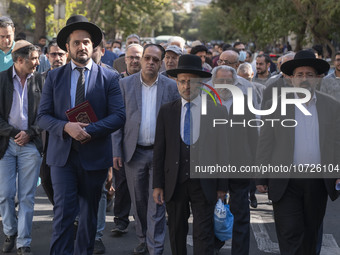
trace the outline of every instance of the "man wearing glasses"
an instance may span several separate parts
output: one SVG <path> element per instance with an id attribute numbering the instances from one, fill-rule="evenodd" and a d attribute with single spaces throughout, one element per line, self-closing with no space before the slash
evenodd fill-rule
<path id="1" fill-rule="evenodd" d="M 48 45 L 47 49 L 47 53 L 46 55 L 50 63 L 51 68 L 50 70 L 57 68 L 66 64 L 67 56 L 65 51 L 58 47 L 56 40 L 52 40 Z"/>
<path id="2" fill-rule="evenodd" d="M 117 169 L 124 163 L 127 181 L 132 203 L 133 203 L 136 226 L 136 233 L 139 240 L 139 245 L 134 249 L 133 254 L 144 254 L 148 250 L 150 255 L 163 253 L 166 226 L 165 211 L 165 206 L 156 204 L 153 199 L 152 194 L 152 183 L 153 169 L 152 165 L 155 134 L 156 118 L 161 105 L 176 100 L 179 96 L 177 89 L 176 82 L 159 73 L 165 53 L 163 47 L 157 44 L 149 44 L 144 47 L 143 55 L 141 59 L 141 71 L 120 80 L 120 85 L 126 109 L 126 122 L 124 128 L 117 132 L 113 136 L 113 157 L 114 168 Z"/>
<path id="3" fill-rule="evenodd" d="M 143 51 L 143 47 L 139 44 L 134 44 L 136 43 L 128 45 L 127 47 L 125 57 L 126 71 L 121 74 L 123 75 L 121 76 L 126 77 L 135 73 L 139 72 L 141 69 L 141 59 Z"/>

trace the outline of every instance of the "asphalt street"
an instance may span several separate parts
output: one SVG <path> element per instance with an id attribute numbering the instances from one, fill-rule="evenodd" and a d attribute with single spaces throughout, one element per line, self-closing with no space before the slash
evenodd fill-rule
<path id="1" fill-rule="evenodd" d="M 251 224 L 250 255 L 260 255 L 279 254 L 279 252 L 272 212 L 272 206 L 267 205 L 267 196 L 262 194 L 257 194 L 259 204 L 257 209 L 251 209 Z M 41 186 L 37 189 L 31 248 L 34 255 L 48 255 L 52 226 L 53 213 L 52 208 Z M 340 255 L 340 250 L 339 246 L 340 242 L 340 199 L 332 203 L 329 199 L 324 225 L 323 245 L 321 255 Z M 103 241 L 106 248 L 106 254 L 111 255 L 120 255 L 131 254 L 134 247 L 138 245 L 134 230 L 134 221 L 130 223 L 128 233 L 121 236 L 114 236 L 110 231 L 113 227 L 113 212 L 108 212 L 106 219 L 106 227 L 104 233 Z M 231 239 L 225 245 L 220 252 L 221 255 L 231 255 Z M 190 228 L 187 241 L 188 255 L 193 255 L 192 248 L 192 233 Z M 164 255 L 171 255 L 168 234 L 166 239 Z M 4 240 L 4 236 L 1 230 L 0 243 L 1 247 Z M 0 216 L 0 225 L 2 231 L 2 220 Z M 15 248 L 12 253 L 6 254 L 16 254 Z"/>

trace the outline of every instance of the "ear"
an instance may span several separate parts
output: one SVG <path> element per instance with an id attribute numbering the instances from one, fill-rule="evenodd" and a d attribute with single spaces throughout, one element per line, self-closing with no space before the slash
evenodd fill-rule
<path id="1" fill-rule="evenodd" d="M 69 44 L 67 43 L 65 44 L 67 51 L 68 54 L 69 52 Z"/>
<path id="2" fill-rule="evenodd" d="M 101 50 L 101 56 L 104 56 L 105 52 L 105 48 L 103 47 Z"/>

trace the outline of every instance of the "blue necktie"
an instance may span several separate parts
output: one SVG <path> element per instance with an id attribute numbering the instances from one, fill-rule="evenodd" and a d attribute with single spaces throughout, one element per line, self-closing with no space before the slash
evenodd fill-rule
<path id="1" fill-rule="evenodd" d="M 186 103 L 185 106 L 187 109 L 185 116 L 184 123 L 184 143 L 188 145 L 192 144 L 192 140 L 190 134 L 191 133 L 190 131 L 192 122 L 192 118 L 190 109 L 191 103 Z"/>

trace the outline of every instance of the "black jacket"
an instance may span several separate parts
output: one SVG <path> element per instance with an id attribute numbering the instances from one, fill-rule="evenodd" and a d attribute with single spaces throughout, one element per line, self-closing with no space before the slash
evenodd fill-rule
<path id="1" fill-rule="evenodd" d="M 8 120 L 12 105 L 13 99 L 13 93 L 14 89 L 13 82 L 13 66 L 7 70 L 0 73 L 0 159 L 3 158 L 8 146 L 10 137 L 15 137 L 21 130 L 16 129 L 8 123 Z M 35 144 L 39 152 L 42 152 L 42 145 L 40 133 L 41 133 L 41 129 L 37 126 L 36 117 L 40 100 L 43 81 L 41 74 L 37 73 L 31 76 L 27 82 L 28 94 L 28 130 L 24 130 L 30 137 L 31 141 Z"/>

